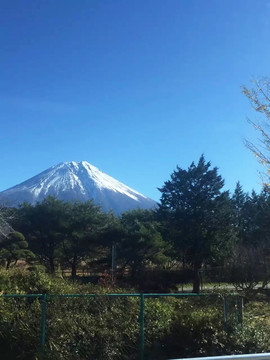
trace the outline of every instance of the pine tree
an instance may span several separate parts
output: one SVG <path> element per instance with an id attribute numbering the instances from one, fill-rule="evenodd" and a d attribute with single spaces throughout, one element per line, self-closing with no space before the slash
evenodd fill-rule
<path id="1" fill-rule="evenodd" d="M 6 270 L 7 268 L 8 270 L 11 265 L 13 261 L 15 266 L 16 265 L 18 260 L 24 260 L 29 261 L 34 259 L 34 255 L 28 248 L 28 243 L 25 239 L 25 237 L 21 233 L 13 231 L 13 232 L 9 233 L 6 238 L 3 239 L 0 244 L 0 259 L 5 261 L 6 265 Z"/>
<path id="2" fill-rule="evenodd" d="M 100 207 L 95 205 L 93 201 L 92 200 L 82 203 L 78 202 L 72 203 L 65 203 L 63 217 L 61 232 L 62 232 L 62 238 L 58 247 L 59 257 L 65 266 L 71 267 L 72 273 L 72 277 L 77 277 L 77 270 L 82 261 L 98 253 L 97 249 L 101 246 L 100 241 L 100 237 L 102 230 L 106 223 L 106 215 L 102 211 Z"/>
<path id="3" fill-rule="evenodd" d="M 36 255 L 39 260 L 51 273 L 55 273 L 55 267 L 57 259 L 57 249 L 62 238 L 62 227 L 65 203 L 50 196 L 45 198 L 42 203 L 37 203 L 36 206 L 25 203 L 20 207 L 18 216 L 21 220 L 20 224 L 18 224 L 18 229 L 25 235 L 29 242 L 29 247 Z"/>

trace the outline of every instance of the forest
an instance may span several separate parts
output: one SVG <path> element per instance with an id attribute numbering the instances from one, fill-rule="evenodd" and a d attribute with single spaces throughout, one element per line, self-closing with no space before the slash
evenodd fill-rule
<path id="1" fill-rule="evenodd" d="M 2 218 L 8 219 L 13 230 L 3 237 L 0 246 L 1 265 L 7 269 L 13 267 L 42 268 L 51 274 L 59 273 L 74 278 L 88 275 L 90 281 L 106 281 L 113 286 L 122 285 L 139 288 L 144 291 L 169 291 L 176 290 L 178 284 L 192 282 L 193 292 L 199 293 L 202 280 L 213 282 L 217 281 L 232 283 L 240 287 L 265 287 L 270 279 L 270 243 L 269 234 L 270 200 L 267 186 L 259 194 L 253 191 L 250 195 L 244 191 L 238 182 L 232 194 L 223 190 L 224 182 L 216 167 L 211 166 L 202 155 L 197 164 L 193 162 L 186 171 L 178 167 L 160 189 L 161 197 L 156 209 L 126 211 L 119 218 L 111 212 L 105 213 L 91 201 L 83 203 L 65 203 L 50 196 L 37 205 L 22 204 L 18 209 L 2 208 Z"/>

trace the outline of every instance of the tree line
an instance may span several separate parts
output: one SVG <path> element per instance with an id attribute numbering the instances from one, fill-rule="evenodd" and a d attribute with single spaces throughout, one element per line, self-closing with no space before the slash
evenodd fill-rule
<path id="1" fill-rule="evenodd" d="M 16 264 L 20 259 L 31 264 L 40 263 L 52 274 L 59 268 L 70 269 L 75 278 L 83 263 L 93 269 L 102 267 L 110 273 L 112 257 L 112 249 L 114 249 L 116 270 L 119 274 L 128 273 L 131 284 L 135 284 L 144 277 L 146 269 L 177 269 L 188 270 L 193 282 L 193 292 L 200 292 L 200 274 L 203 268 L 228 267 L 239 273 L 250 273 L 251 278 L 255 281 L 255 268 L 263 267 L 265 271 L 258 277 L 266 282 L 270 252 L 269 224 L 270 212 L 270 196 L 266 186 L 259 195 L 254 191 L 250 194 L 244 192 L 239 182 L 232 194 L 223 190 L 224 182 L 216 167 L 212 167 L 202 154 L 197 164 L 193 162 L 186 170 L 178 167 L 160 189 L 161 197 L 157 208 L 153 210 L 145 210 L 139 209 L 125 212 L 118 218 L 113 212 L 105 213 L 93 201 L 81 202 L 63 202 L 52 197 L 46 198 L 43 202 L 32 205 L 25 203 L 17 209 L 2 209 L 2 218 L 13 213 L 10 222 L 14 230 L 6 236 L 2 236 L 0 244 L 0 258 L 4 267 L 8 268 Z"/>

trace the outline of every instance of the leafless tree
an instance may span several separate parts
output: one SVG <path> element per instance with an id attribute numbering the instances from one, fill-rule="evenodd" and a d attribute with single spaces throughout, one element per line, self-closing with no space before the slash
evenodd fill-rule
<path id="1" fill-rule="evenodd" d="M 12 227 L 9 223 L 10 219 L 11 221 L 13 216 L 12 213 L 7 213 L 3 207 L 0 207 L 0 241 L 1 239 L 1 238 L 5 238 L 13 231 L 14 231 Z"/>
<path id="2" fill-rule="evenodd" d="M 261 164 L 265 167 L 266 171 L 267 179 L 264 180 L 265 184 L 269 186 L 270 170 L 270 78 L 263 78 L 259 80 L 252 80 L 253 87 L 249 89 L 245 86 L 242 87 L 242 92 L 249 100 L 253 109 L 260 115 L 258 119 L 252 120 L 249 119 L 249 121 L 257 131 L 259 135 L 259 142 L 260 143 L 256 144 L 248 140 L 245 141 L 247 148 L 254 154 Z"/>
<path id="3" fill-rule="evenodd" d="M 265 288 L 268 284 L 270 280 L 270 263 L 269 250 L 267 244 L 262 244 L 259 246 L 249 246 L 239 245 L 235 247 L 231 254 L 230 258 L 228 260 L 224 270 L 229 276 L 231 282 L 232 282 L 236 289 L 241 290 L 253 290 L 256 288 Z"/>

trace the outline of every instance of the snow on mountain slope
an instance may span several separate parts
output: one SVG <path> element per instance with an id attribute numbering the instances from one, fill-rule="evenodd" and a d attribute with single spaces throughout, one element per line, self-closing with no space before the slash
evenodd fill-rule
<path id="1" fill-rule="evenodd" d="M 126 210 L 138 208 L 148 209 L 156 206 L 156 202 L 148 198 L 99 170 L 99 169 L 85 161 L 77 162 L 64 162 L 52 167 L 24 182 L 0 193 L 0 203 L 7 206 L 17 206 L 25 201 L 33 204 L 41 201 L 45 198 L 50 195 L 65 201 L 86 201 L 92 198 L 96 204 L 101 206 L 104 211 L 112 210 L 117 214 Z"/>

